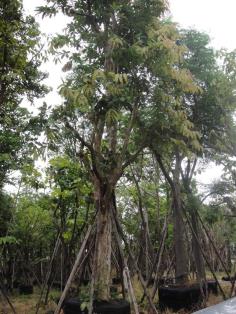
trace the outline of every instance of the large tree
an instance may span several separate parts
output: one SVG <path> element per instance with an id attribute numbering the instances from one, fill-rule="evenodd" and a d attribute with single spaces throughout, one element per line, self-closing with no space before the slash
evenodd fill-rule
<path id="1" fill-rule="evenodd" d="M 183 243 L 184 241 L 184 228 L 182 223 L 184 215 L 183 207 L 185 206 L 189 213 L 193 232 L 192 238 L 194 258 L 196 266 L 198 280 L 204 280 L 205 276 L 204 266 L 204 262 L 199 244 L 201 242 L 197 216 L 197 213 L 199 201 L 193 191 L 192 184 L 198 160 L 215 160 L 218 152 L 222 150 L 225 145 L 222 141 L 223 138 L 226 143 L 230 142 L 226 138 L 233 119 L 233 113 L 235 109 L 235 98 L 234 94 L 235 84 L 235 67 L 233 63 L 233 53 L 227 53 L 226 51 L 216 52 L 210 47 L 210 37 L 206 34 L 191 29 L 180 31 L 181 35 L 180 44 L 186 45 L 187 49 L 181 67 L 189 69 L 193 75 L 193 79 L 200 89 L 197 93 L 188 92 L 184 92 L 176 90 L 174 94 L 179 95 L 179 110 L 184 112 L 187 118 L 185 123 L 181 124 L 178 131 L 173 136 L 173 127 L 166 131 L 166 137 L 173 137 L 173 142 L 172 147 L 164 145 L 161 150 L 154 138 L 152 147 L 160 165 L 171 186 L 172 190 L 174 204 L 173 209 L 175 225 L 175 236 L 174 236 L 176 256 L 176 276 L 187 274 L 187 267 L 186 262 L 187 258 Z M 195 139 L 191 137 L 194 135 L 186 130 L 186 123 L 192 124 L 194 132 L 199 136 Z M 156 132 L 159 130 L 151 128 L 152 132 Z M 219 62 L 219 55 L 221 58 Z"/>
<path id="2" fill-rule="evenodd" d="M 70 131 L 71 137 L 76 137 L 80 145 L 79 156 L 90 172 L 94 191 L 95 206 L 97 211 L 96 222 L 96 243 L 93 272 L 96 299 L 108 300 L 110 298 L 109 285 L 111 269 L 111 251 L 114 205 L 114 195 L 117 182 L 122 175 L 125 168 L 132 163 L 147 144 L 148 140 L 145 130 L 137 142 L 136 130 L 142 128 L 143 123 L 140 115 L 145 116 L 145 108 L 151 108 L 155 107 L 160 117 L 160 128 L 168 122 L 168 118 L 177 103 L 175 96 L 169 92 L 176 84 L 185 90 L 197 90 L 196 86 L 192 82 L 189 72 L 176 66 L 180 59 L 184 49 L 176 43 L 179 36 L 173 24 L 161 22 L 160 18 L 165 10 L 165 2 L 160 0 L 148 1 L 100 1 L 96 0 L 78 1 L 69 1 L 49 0 L 47 6 L 40 7 L 39 11 L 44 15 L 52 15 L 61 10 L 71 18 L 65 34 L 57 36 L 53 41 L 51 52 L 59 49 L 60 55 L 69 55 L 70 61 L 64 66 L 64 70 L 72 70 L 67 80 L 61 88 L 61 93 L 65 99 L 65 103 L 56 109 L 58 118 L 56 129 L 65 127 Z M 168 108 L 162 105 L 164 98 L 169 100 Z M 73 47 L 71 54 L 67 52 L 69 46 Z M 165 78 L 169 78 L 168 83 L 163 85 Z"/>
<path id="3" fill-rule="evenodd" d="M 35 136 L 40 130 L 40 126 L 43 116 L 33 117 L 30 115 L 25 105 L 26 99 L 32 103 L 35 97 L 43 96 L 47 89 L 41 84 L 46 75 L 39 71 L 40 62 L 39 60 L 40 52 L 40 33 L 33 17 L 29 16 L 24 16 L 21 0 L 2 0 L 0 3 L 0 189 L 4 185 L 9 171 L 17 169 L 25 162 L 30 159 L 29 154 L 29 150 L 33 148 L 33 141 Z"/>

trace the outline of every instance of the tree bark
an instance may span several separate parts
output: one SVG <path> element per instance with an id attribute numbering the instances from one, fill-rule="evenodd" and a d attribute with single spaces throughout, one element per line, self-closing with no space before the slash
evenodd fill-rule
<path id="1" fill-rule="evenodd" d="M 197 209 L 193 209 L 190 214 L 191 218 L 191 222 L 194 232 L 194 233 L 192 236 L 192 245 L 194 257 L 194 260 L 196 268 L 197 281 L 199 282 L 203 282 L 206 280 L 206 276 L 204 262 L 200 247 L 199 243 L 200 241 L 199 237 L 200 233 L 198 220 L 196 216 L 195 211 Z M 197 239 L 196 237 L 197 235 Z"/>
<path id="2" fill-rule="evenodd" d="M 181 284 L 185 284 L 188 280 L 188 260 L 187 251 L 185 245 L 185 231 L 182 217 L 183 213 L 180 184 L 181 159 L 177 150 L 175 157 L 175 167 L 173 171 L 173 178 L 170 177 L 169 173 L 164 164 L 160 156 L 153 147 L 153 151 L 159 165 L 165 177 L 171 188 L 172 196 L 173 224 L 174 222 L 174 240 L 175 262 L 175 274 L 177 283 Z"/>
<path id="3" fill-rule="evenodd" d="M 231 251 L 229 238 L 227 238 L 225 242 L 226 250 L 226 266 L 229 273 L 231 273 L 232 264 L 231 259 Z"/>
<path id="4" fill-rule="evenodd" d="M 201 283 L 206 281 L 206 277 L 204 261 L 201 251 L 201 246 L 200 234 L 201 234 L 199 225 L 198 214 L 197 216 L 199 206 L 196 198 L 195 198 L 191 188 L 191 183 L 193 174 L 197 164 L 197 160 L 195 157 L 192 167 L 190 159 L 188 159 L 186 168 L 184 173 L 182 169 L 181 170 L 182 179 L 185 190 L 187 196 L 188 204 L 188 211 L 190 215 L 191 222 L 194 233 L 192 231 L 192 246 L 194 261 L 196 270 L 197 282 Z"/>
<path id="5" fill-rule="evenodd" d="M 99 202 L 96 225 L 97 230 L 96 235 L 96 245 L 95 252 L 93 269 L 94 285 L 94 295 L 97 300 L 110 300 L 110 286 L 111 264 L 111 248 L 112 234 L 111 211 L 112 200 L 107 199 L 100 199 Z"/>
<path id="6" fill-rule="evenodd" d="M 182 206 L 180 186 L 180 167 L 181 161 L 177 153 L 176 156 L 176 162 L 173 177 L 174 190 L 172 190 L 173 196 L 173 211 L 174 233 L 174 247 L 176 263 L 175 266 L 175 274 L 177 283 L 181 284 L 185 284 L 188 280 L 188 260 L 186 248 L 185 243 L 185 227 L 183 223 L 182 216 Z"/>
<path id="7" fill-rule="evenodd" d="M 143 274 L 145 274 L 147 280 L 149 273 L 150 269 L 150 260 L 152 260 L 153 256 L 153 249 L 150 235 L 148 213 L 146 209 L 143 205 L 142 196 L 142 192 L 140 188 L 138 180 L 135 175 L 134 170 L 130 167 L 132 174 L 133 179 L 136 187 L 137 195 L 137 203 L 141 219 L 141 229 L 140 240 L 143 245 L 141 245 L 140 250 L 140 257 Z M 143 247 L 144 249 L 145 254 L 143 254 Z"/>

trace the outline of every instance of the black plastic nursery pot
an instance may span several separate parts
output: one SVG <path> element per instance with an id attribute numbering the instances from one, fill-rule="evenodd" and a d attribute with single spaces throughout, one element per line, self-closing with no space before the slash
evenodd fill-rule
<path id="1" fill-rule="evenodd" d="M 163 277 L 159 279 L 158 284 L 159 286 L 168 285 L 174 284 L 174 278 Z"/>
<path id="2" fill-rule="evenodd" d="M 130 314 L 131 312 L 130 308 L 130 304 L 128 301 L 124 300 L 114 300 L 107 302 L 108 301 L 99 302 L 95 301 L 93 307 L 93 312 L 97 314 Z"/>
<path id="3" fill-rule="evenodd" d="M 93 308 L 93 313 L 96 314 L 130 314 L 130 305 L 128 301 L 124 300 L 114 300 L 107 302 L 108 301 L 104 301 L 98 302 L 99 301 L 94 301 Z M 72 298 L 65 301 L 63 307 L 64 314 L 85 314 L 89 313 L 87 308 L 83 310 L 81 308 L 81 304 L 82 304 L 80 300 L 76 298 Z"/>
<path id="4" fill-rule="evenodd" d="M 82 285 L 87 286 L 89 284 L 90 280 L 88 279 L 82 279 L 81 282 Z"/>
<path id="5" fill-rule="evenodd" d="M 174 279 L 172 278 L 162 277 L 164 278 L 159 278 L 158 281 L 158 286 L 162 286 L 167 285 L 174 284 Z M 150 278 L 148 284 L 148 286 L 152 286 L 153 285 L 155 281 L 155 277 L 154 276 Z M 146 281 L 147 279 L 146 280 L 146 275 L 143 275 L 144 280 Z"/>
<path id="6" fill-rule="evenodd" d="M 62 287 L 63 290 L 65 286 L 64 283 L 61 287 L 61 283 L 60 281 L 56 281 L 52 283 L 52 286 L 53 288 L 61 290 Z"/>
<path id="7" fill-rule="evenodd" d="M 18 285 L 20 285 L 18 281 L 14 281 L 13 284 L 13 288 L 16 289 L 20 286 Z"/>
<path id="8" fill-rule="evenodd" d="M 181 309 L 184 309 L 189 310 L 198 308 L 201 304 L 203 298 L 202 295 L 199 284 L 191 284 L 193 285 L 185 286 L 175 286 L 163 287 L 159 287 L 158 291 L 159 293 L 159 306 L 162 311 L 166 310 L 168 308 L 177 311 Z"/>
<path id="9" fill-rule="evenodd" d="M 111 286 L 110 288 L 110 292 L 113 293 L 117 293 L 118 291 L 118 290 L 117 286 Z"/>
<path id="10" fill-rule="evenodd" d="M 63 308 L 64 314 L 87 314 L 88 312 L 87 308 L 86 307 L 83 311 L 81 308 L 81 306 L 82 302 L 77 298 L 70 298 L 72 299 L 65 300 L 63 303 Z"/>
<path id="11" fill-rule="evenodd" d="M 112 284 L 114 285 L 118 285 L 122 283 L 122 279 L 117 277 L 118 278 L 112 278 Z"/>
<path id="12" fill-rule="evenodd" d="M 234 276 L 228 277 L 230 276 L 228 276 L 222 277 L 222 280 L 225 281 L 232 281 L 236 280 L 236 277 Z"/>
<path id="13" fill-rule="evenodd" d="M 214 280 L 208 280 L 207 282 L 208 292 L 214 294 L 214 295 L 218 295 L 218 286 L 216 281 Z"/>
<path id="14" fill-rule="evenodd" d="M 31 285 L 30 285 L 23 284 L 19 285 L 19 293 L 22 294 L 26 295 L 33 294 L 33 286 Z"/>

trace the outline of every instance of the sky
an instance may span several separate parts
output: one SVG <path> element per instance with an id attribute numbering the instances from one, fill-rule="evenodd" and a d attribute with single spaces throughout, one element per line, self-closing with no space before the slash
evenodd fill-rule
<path id="1" fill-rule="evenodd" d="M 236 37 L 235 33 L 236 27 L 236 20 L 235 16 L 236 12 L 236 0 L 170 0 L 170 10 L 172 14 L 174 20 L 184 27 L 189 27 L 193 26 L 201 31 L 205 31 L 211 36 L 213 45 L 216 48 L 227 48 L 230 50 L 236 49 Z"/>
<path id="2" fill-rule="evenodd" d="M 236 12 L 236 0 L 170 0 L 169 3 L 171 18 L 182 27 L 186 28 L 193 27 L 201 31 L 207 32 L 210 36 L 212 40 L 212 46 L 217 49 L 224 48 L 231 50 L 236 49 L 236 37 L 235 33 L 236 27 L 236 20 L 235 16 Z M 57 93 L 58 87 L 62 83 L 63 74 L 62 70 L 63 63 L 55 65 L 51 60 L 42 66 L 42 70 L 49 72 L 49 77 L 45 83 L 52 87 L 52 91 L 47 95 L 45 99 L 36 101 L 39 105 L 44 101 L 51 105 L 58 104 L 61 100 Z M 63 15 L 59 15 L 51 19 L 47 18 L 42 19 L 40 16 L 36 16 L 36 20 L 39 22 L 41 31 L 47 35 L 53 35 L 62 31 L 68 21 Z M 197 176 L 198 181 L 206 184 L 219 177 L 221 173 L 221 169 L 211 164 L 207 169 L 207 170 Z M 27 14 L 33 14 L 36 7 L 44 4 L 47 1 L 41 0 L 23 0 L 24 9 Z"/>
<path id="3" fill-rule="evenodd" d="M 173 20 L 179 24 L 182 27 L 186 28 L 193 27 L 201 31 L 207 32 L 210 36 L 212 41 L 210 42 L 215 49 L 226 48 L 232 50 L 236 49 L 236 20 L 235 16 L 236 12 L 236 0 L 223 0 L 225 1 L 217 0 L 170 0 L 170 9 Z M 201 185 L 208 184 L 215 180 L 219 179 L 222 173 L 222 167 L 216 165 L 211 163 L 206 170 L 196 176 L 197 181 Z"/>
<path id="4" fill-rule="evenodd" d="M 230 50 L 236 49 L 236 37 L 235 33 L 236 27 L 236 20 L 235 16 L 236 8 L 236 0 L 169 0 L 170 13 L 174 21 L 184 28 L 193 27 L 201 31 L 206 31 L 212 39 L 212 44 L 216 49 L 224 47 Z M 61 70 L 63 63 L 55 65 L 52 61 L 42 66 L 42 70 L 49 72 L 49 79 L 45 82 L 48 84 L 54 89 L 44 100 L 49 102 L 53 105 L 59 102 L 60 98 L 57 93 L 58 86 L 62 83 L 63 74 Z M 47 18 L 42 19 L 38 14 L 36 18 L 39 23 L 41 31 L 47 35 L 53 35 L 62 31 L 68 20 L 63 15 L 59 14 L 51 19 Z M 25 12 L 29 14 L 33 14 L 36 7 L 47 3 L 43 0 L 23 0 Z"/>
<path id="5" fill-rule="evenodd" d="M 236 9 L 236 0 L 169 0 L 170 8 L 174 21 L 178 22 L 182 27 L 189 27 L 193 26 L 200 30 L 208 32 L 212 37 L 214 46 L 218 48 L 223 47 L 230 49 L 236 49 L 236 35 L 235 37 L 236 21 L 235 15 Z M 66 24 L 66 20 L 61 14 L 55 18 L 42 20 L 38 17 L 40 24 L 41 30 L 47 34 L 51 33 L 52 34 L 60 31 Z M 42 0 L 23 0 L 25 11 L 32 14 L 37 6 L 43 5 L 46 1 Z"/>

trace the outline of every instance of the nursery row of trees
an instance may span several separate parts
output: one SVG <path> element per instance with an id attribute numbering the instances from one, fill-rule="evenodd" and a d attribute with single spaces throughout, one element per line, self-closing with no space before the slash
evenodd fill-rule
<path id="1" fill-rule="evenodd" d="M 99 300 L 109 300 L 111 276 L 115 268 L 120 277 L 126 264 L 140 274 L 140 280 L 151 278 L 154 273 L 157 280 L 164 275 L 175 277 L 176 282 L 186 284 L 191 273 L 195 273 L 200 283 L 206 279 L 206 267 L 213 272 L 222 270 L 230 273 L 232 248 L 236 233 L 234 225 L 235 209 L 234 199 L 235 189 L 235 127 L 234 116 L 235 108 L 236 64 L 235 53 L 224 50 L 216 51 L 211 47 L 208 35 L 193 29 L 181 29 L 165 16 L 167 5 L 163 0 L 142 1 L 100 0 L 47 0 L 45 6 L 37 8 L 37 13 L 52 20 L 59 11 L 70 18 L 65 32 L 54 37 L 45 56 L 39 28 L 33 16 L 25 16 L 20 0 L 1 0 L 0 5 L 0 211 L 0 250 L 1 276 L 8 287 L 13 288 L 15 280 L 28 281 L 34 280 L 39 284 L 43 284 L 55 243 L 60 243 L 49 282 L 60 281 L 62 287 L 66 283 L 88 227 L 93 226 L 84 255 L 83 269 L 80 273 L 80 280 L 84 276 L 92 282 L 94 296 Z M 33 115 L 25 108 L 26 100 L 33 105 L 36 98 L 43 98 L 50 88 L 43 84 L 47 74 L 40 71 L 40 66 L 49 53 L 63 65 L 63 71 L 69 74 L 60 87 L 61 103 L 52 108 L 45 103 Z M 196 174 L 211 162 L 223 165 L 222 180 L 200 190 L 196 183 Z M 46 158 L 46 165 L 42 174 L 34 165 L 37 158 Z M 5 191 L 5 184 L 15 184 L 18 192 L 14 194 Z M 151 297 L 146 293 L 150 302 L 155 297 L 155 286 Z M 15 171 L 17 179 L 11 176 Z"/>

